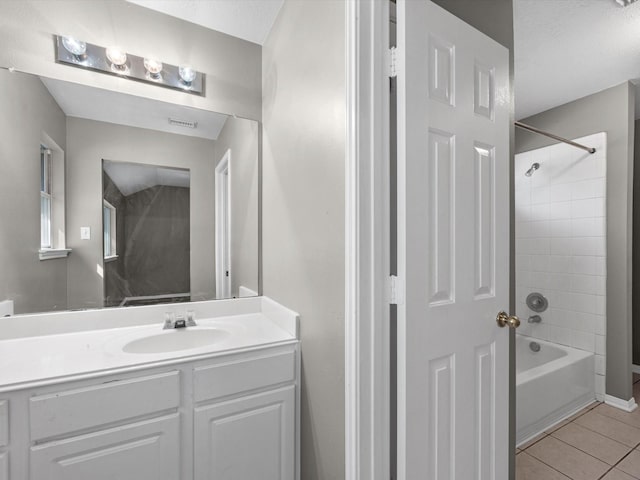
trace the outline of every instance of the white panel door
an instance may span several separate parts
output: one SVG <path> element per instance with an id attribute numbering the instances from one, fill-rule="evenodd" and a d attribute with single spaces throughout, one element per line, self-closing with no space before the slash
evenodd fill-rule
<path id="1" fill-rule="evenodd" d="M 197 408 L 194 416 L 195 480 L 293 480 L 295 473 L 295 426 L 294 422 L 295 400 L 295 387 L 291 386 L 276 390 Z"/>
<path id="2" fill-rule="evenodd" d="M 497 327 L 496 313 L 508 308 L 509 268 L 509 200 L 508 195 L 509 117 L 510 103 L 508 50 L 428 0 L 398 0 L 398 194 L 398 274 L 405 284 L 404 304 L 398 306 L 398 479 L 403 480 L 506 480 L 508 476 L 508 330 Z"/>

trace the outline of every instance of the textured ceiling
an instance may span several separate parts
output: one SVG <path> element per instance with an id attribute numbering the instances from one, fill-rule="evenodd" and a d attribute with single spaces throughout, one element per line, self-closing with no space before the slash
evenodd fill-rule
<path id="1" fill-rule="evenodd" d="M 623 8 L 613 0 L 514 0 L 515 60 L 515 100 L 516 118 L 520 119 L 619 84 L 628 80 L 637 81 L 640 77 L 640 1 Z"/>
<path id="2" fill-rule="evenodd" d="M 161 12 L 204 27 L 262 45 L 272 27 L 284 0 L 126 0 L 132 3 Z"/>
<path id="3" fill-rule="evenodd" d="M 125 197 L 146 189 L 157 186 L 169 186 L 186 188 L 190 188 L 190 171 L 186 169 L 181 169 L 131 163 L 108 161 L 103 161 L 103 169 L 108 175 Z"/>

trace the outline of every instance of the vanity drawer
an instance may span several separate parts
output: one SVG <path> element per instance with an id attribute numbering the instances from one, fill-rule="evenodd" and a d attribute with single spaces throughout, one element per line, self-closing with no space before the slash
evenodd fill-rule
<path id="1" fill-rule="evenodd" d="M 180 371 L 173 371 L 165 373 L 92 385 L 81 388 L 32 397 L 30 401 L 30 426 L 31 440 L 34 441 L 63 435 L 82 430 L 101 428 L 107 425 L 159 412 L 177 408 L 180 403 Z"/>
<path id="2" fill-rule="evenodd" d="M 0 403 L 0 447 L 8 446 L 9 442 L 9 402 L 6 400 L 2 400 Z"/>
<path id="3" fill-rule="evenodd" d="M 200 402 L 283 383 L 295 381 L 295 350 L 279 352 L 268 355 L 194 368 L 194 398 L 196 402 Z"/>

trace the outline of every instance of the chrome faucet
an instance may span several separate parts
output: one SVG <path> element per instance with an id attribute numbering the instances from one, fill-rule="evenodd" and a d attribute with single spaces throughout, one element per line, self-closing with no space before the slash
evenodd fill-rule
<path id="1" fill-rule="evenodd" d="M 541 323 L 542 319 L 540 315 L 533 315 L 528 318 L 528 323 Z"/>
<path id="2" fill-rule="evenodd" d="M 193 326 L 197 326 L 195 319 L 195 312 L 191 310 L 186 312 L 186 317 L 182 314 L 177 314 L 177 315 L 172 312 L 165 312 L 165 320 L 164 324 L 163 329 L 176 329 L 189 327 Z"/>

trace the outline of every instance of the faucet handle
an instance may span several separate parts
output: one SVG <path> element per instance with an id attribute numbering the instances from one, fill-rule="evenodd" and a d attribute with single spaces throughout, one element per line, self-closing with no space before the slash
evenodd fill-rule
<path id="1" fill-rule="evenodd" d="M 542 319 L 540 315 L 533 315 L 528 318 L 528 323 L 541 323 Z"/>
<path id="2" fill-rule="evenodd" d="M 195 320 L 195 311 L 193 310 L 187 310 L 186 315 L 186 325 L 189 326 L 197 326 L 197 324 Z"/>
<path id="3" fill-rule="evenodd" d="M 172 312 L 165 312 L 165 317 L 163 329 L 169 329 L 174 328 L 175 316 L 176 315 Z"/>

